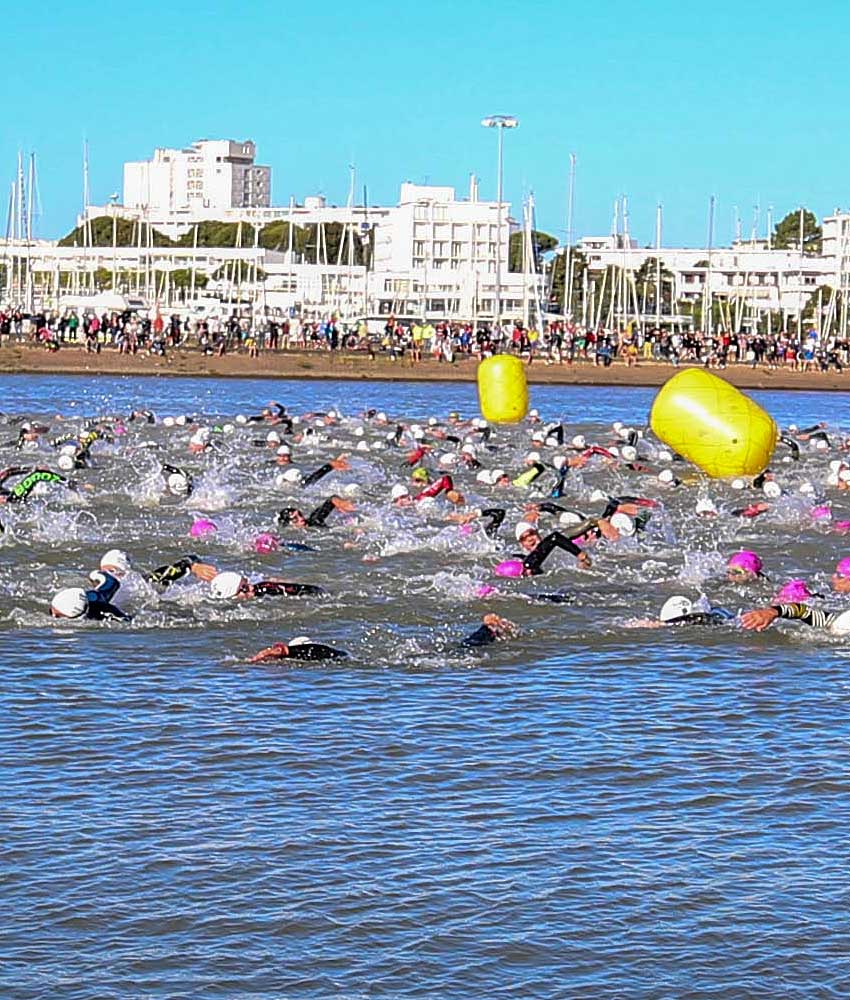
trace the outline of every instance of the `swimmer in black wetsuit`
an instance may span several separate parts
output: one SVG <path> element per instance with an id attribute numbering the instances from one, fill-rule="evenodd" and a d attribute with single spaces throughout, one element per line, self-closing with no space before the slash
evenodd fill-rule
<path id="1" fill-rule="evenodd" d="M 766 608 L 756 609 L 741 614 L 741 624 L 743 628 L 760 632 L 765 630 L 777 619 L 800 621 L 816 629 L 843 636 L 850 632 L 850 615 L 847 611 L 839 612 L 830 612 L 811 607 L 804 603 L 774 604 Z"/>
<path id="2" fill-rule="evenodd" d="M 39 483 L 57 483 L 68 486 L 72 485 L 65 477 L 44 468 L 10 467 L 0 471 L 0 503 L 13 504 L 27 501 Z M 22 477 L 13 487 L 8 488 L 4 485 L 7 480 L 16 476 Z"/>
<path id="3" fill-rule="evenodd" d="M 283 527 L 289 526 L 297 528 L 320 527 L 326 527 L 326 521 L 330 514 L 335 510 L 345 513 L 351 513 L 357 508 L 353 502 L 335 495 L 332 495 L 306 516 L 300 509 L 293 507 L 285 507 L 277 514 L 277 523 Z"/>
<path id="4" fill-rule="evenodd" d="M 211 596 L 218 600 L 238 599 L 242 600 L 260 597 L 277 596 L 295 597 L 308 596 L 317 596 L 325 594 L 324 589 L 315 585 L 294 583 L 276 579 L 270 579 L 252 582 L 244 575 L 231 571 L 218 572 L 215 567 L 205 564 L 191 570 L 196 575 L 210 583 Z"/>
<path id="5" fill-rule="evenodd" d="M 248 663 L 258 663 L 290 659 L 305 662 L 316 662 L 342 659 L 347 657 L 348 653 L 325 644 L 314 642 L 305 636 L 293 638 L 287 643 L 278 642 L 258 652 L 248 659 Z"/>
<path id="6" fill-rule="evenodd" d="M 511 638 L 516 634 L 517 628 L 515 624 L 494 614 L 486 614 L 483 619 L 482 625 L 459 642 L 459 648 L 464 649 L 477 648 Z"/>
<path id="7" fill-rule="evenodd" d="M 73 619 L 84 617 L 89 620 L 97 620 L 112 619 L 128 621 L 132 618 L 111 602 L 120 586 L 120 581 L 111 574 L 103 571 L 93 571 L 89 578 L 96 585 L 93 589 L 67 588 L 59 591 L 52 599 L 50 613 L 53 617 Z"/>
<path id="8" fill-rule="evenodd" d="M 528 522 L 519 522 L 515 530 L 516 538 L 523 550 L 522 560 L 524 567 L 524 575 L 529 576 L 541 574 L 544 562 L 555 548 L 559 548 L 575 556 L 580 568 L 588 568 L 593 564 L 588 554 L 581 549 L 565 534 L 559 531 L 552 531 L 542 538 L 535 525 Z"/>

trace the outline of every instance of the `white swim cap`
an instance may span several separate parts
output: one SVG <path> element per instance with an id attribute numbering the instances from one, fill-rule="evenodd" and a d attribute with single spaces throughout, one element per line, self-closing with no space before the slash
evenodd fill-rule
<path id="1" fill-rule="evenodd" d="M 360 451 L 369 451 L 370 449 L 369 442 L 362 440 L 357 443 L 355 450 Z"/>
<path id="2" fill-rule="evenodd" d="M 669 598 L 663 605 L 659 614 L 659 617 L 662 622 L 668 622 L 691 613 L 693 608 L 693 604 L 691 600 L 684 596 L 678 595 Z"/>
<path id="3" fill-rule="evenodd" d="M 100 569 L 107 569 L 112 568 L 124 573 L 129 572 L 131 568 L 129 558 L 124 550 L 114 549 L 105 553 L 101 559 L 100 564 Z"/>
<path id="4" fill-rule="evenodd" d="M 75 456 L 77 452 L 77 448 L 78 446 L 72 443 L 69 443 L 62 446 L 59 453 L 61 455 L 66 455 Z"/>
<path id="5" fill-rule="evenodd" d="M 70 471 L 74 469 L 75 465 L 74 457 L 69 454 L 63 454 L 58 457 L 57 464 L 58 468 L 64 471 Z"/>
<path id="6" fill-rule="evenodd" d="M 535 524 L 527 521 L 519 521 L 515 528 L 515 536 L 518 542 L 528 531 L 536 531 L 538 530 Z"/>
<path id="7" fill-rule="evenodd" d="M 371 450 L 386 450 L 386 442 L 379 440 L 377 440 L 371 443 Z"/>
<path id="8" fill-rule="evenodd" d="M 582 519 L 580 515 L 573 511 L 563 511 L 559 517 L 559 523 L 563 526 L 567 527 L 581 523 Z"/>
<path id="9" fill-rule="evenodd" d="M 354 428 L 353 433 L 354 436 L 361 437 L 364 435 L 364 429 L 361 425 Z"/>
<path id="10" fill-rule="evenodd" d="M 637 452 L 636 448 L 630 445 L 623 445 L 620 450 L 620 455 L 625 462 L 634 462 L 637 458 Z"/>
<path id="11" fill-rule="evenodd" d="M 609 500 L 606 493 L 599 489 L 594 489 L 590 495 L 589 499 L 591 503 L 596 503 Z"/>
<path id="12" fill-rule="evenodd" d="M 610 519 L 611 525 L 623 536 L 629 537 L 635 534 L 636 528 L 633 519 L 627 514 L 623 512 L 615 512 Z"/>
<path id="13" fill-rule="evenodd" d="M 427 418 L 427 422 L 429 426 L 436 426 L 438 422 L 436 418 L 437 417 L 431 416 Z"/>
<path id="14" fill-rule="evenodd" d="M 829 446 L 828 442 L 820 437 L 815 443 L 815 450 L 828 450 Z"/>
<path id="15" fill-rule="evenodd" d="M 168 488 L 172 493 L 180 495 L 184 494 L 188 494 L 190 488 L 188 478 L 183 474 L 178 472 L 176 473 L 170 473 L 167 478 L 167 484 Z"/>
<path id="16" fill-rule="evenodd" d="M 811 496 L 815 494 L 815 489 L 813 484 L 809 481 L 804 481 L 800 483 L 798 489 L 799 493 L 807 496 Z"/>
<path id="17" fill-rule="evenodd" d="M 717 508 L 715 502 L 710 498 L 703 497 L 697 500 L 695 510 L 697 515 L 710 514 L 717 514 Z"/>
<path id="18" fill-rule="evenodd" d="M 490 470 L 482 469 L 476 474 L 476 481 L 483 484 L 492 485 L 492 475 Z"/>
<path id="19" fill-rule="evenodd" d="M 572 440 L 572 446 L 579 449 L 584 449 L 586 446 L 586 440 L 583 435 L 579 434 L 574 436 Z"/>
<path id="20" fill-rule="evenodd" d="M 439 464 L 445 466 L 451 466 L 456 464 L 458 456 L 451 452 L 441 453 L 439 460 Z"/>
<path id="21" fill-rule="evenodd" d="M 850 632 L 850 610 L 840 613 L 834 621 L 829 627 L 830 634 L 840 636 L 847 636 Z"/>
<path id="22" fill-rule="evenodd" d="M 469 455 L 474 457 L 476 454 L 476 450 L 473 444 L 464 444 L 461 449 L 461 453 L 464 454 Z"/>
<path id="23" fill-rule="evenodd" d="M 236 572 L 230 571 L 225 571 L 217 574 L 212 580 L 210 584 L 211 596 L 216 599 L 228 599 L 234 597 L 239 591 L 244 579 L 242 575 Z"/>
<path id="24" fill-rule="evenodd" d="M 532 434 L 531 439 L 532 444 L 542 444 L 545 439 L 545 435 L 541 432 L 537 431 Z"/>
<path id="25" fill-rule="evenodd" d="M 173 427 L 175 422 L 173 417 L 167 415 L 162 422 L 164 427 Z"/>
<path id="26" fill-rule="evenodd" d="M 309 644 L 313 642 L 311 638 L 301 635 L 303 636 L 297 636 L 289 640 L 287 644 L 289 646 L 295 646 Z"/>
<path id="27" fill-rule="evenodd" d="M 281 474 L 284 481 L 288 483 L 296 483 L 302 481 L 302 475 L 301 470 L 293 466 L 288 468 Z"/>
<path id="28" fill-rule="evenodd" d="M 235 418 L 235 422 L 238 424 L 243 425 L 247 423 L 247 416 L 243 414 L 238 414 Z"/>
<path id="29" fill-rule="evenodd" d="M 539 417 L 539 411 L 537 408 L 533 408 L 529 410 L 528 415 L 530 417 Z"/>
<path id="30" fill-rule="evenodd" d="M 184 426 L 187 422 L 187 418 L 185 415 L 181 415 L 175 418 L 175 424 L 179 426 Z"/>
<path id="31" fill-rule="evenodd" d="M 658 474 L 658 478 L 659 482 L 666 484 L 671 484 L 674 480 L 674 475 L 671 469 L 665 468 Z"/>
<path id="32" fill-rule="evenodd" d="M 796 433 L 798 431 L 798 427 L 797 425 L 792 423 L 788 425 L 788 431 L 792 433 Z"/>
<path id="33" fill-rule="evenodd" d="M 410 492 L 407 486 L 400 484 L 395 484 L 391 490 L 390 496 L 393 501 L 405 496 L 410 496 Z"/>
<path id="34" fill-rule="evenodd" d="M 746 484 L 745 479 L 737 478 L 733 479 L 730 485 L 732 489 L 737 490 L 742 490 L 746 488 Z"/>
<path id="35" fill-rule="evenodd" d="M 659 449 L 657 453 L 656 457 L 659 462 L 663 462 L 667 463 L 672 462 L 673 458 L 672 453 L 665 449 Z"/>
<path id="36" fill-rule="evenodd" d="M 539 452 L 535 451 L 531 451 L 526 455 L 525 460 L 526 462 L 533 463 L 539 462 L 541 457 Z"/>
<path id="37" fill-rule="evenodd" d="M 285 444 L 281 444 L 276 450 L 276 454 L 280 456 L 287 455 L 291 455 L 291 447 Z"/>
<path id="38" fill-rule="evenodd" d="M 567 463 L 567 457 L 562 455 L 554 456 L 552 463 L 556 470 L 561 470 Z"/>
<path id="39" fill-rule="evenodd" d="M 766 497 L 770 499 L 776 499 L 780 497 L 782 493 L 782 490 L 780 486 L 776 481 L 768 480 L 763 484 L 763 491 Z"/>
<path id="40" fill-rule="evenodd" d="M 267 443 L 280 443 L 281 439 L 279 433 L 273 430 L 268 432 L 266 439 Z"/>
<path id="41" fill-rule="evenodd" d="M 86 612 L 88 602 L 85 591 L 81 588 L 65 588 L 56 593 L 53 598 L 51 604 L 52 609 L 62 616 L 68 618 L 79 618 Z"/>
<path id="42" fill-rule="evenodd" d="M 222 434 L 229 435 L 235 432 L 235 427 L 233 423 L 227 423 L 222 426 Z"/>
<path id="43" fill-rule="evenodd" d="M 375 419 L 380 422 L 387 422 L 388 418 L 385 412 L 382 411 L 377 413 Z"/>

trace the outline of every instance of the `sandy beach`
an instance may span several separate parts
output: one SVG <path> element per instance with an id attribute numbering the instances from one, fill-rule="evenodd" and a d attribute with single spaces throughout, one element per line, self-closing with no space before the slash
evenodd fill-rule
<path id="1" fill-rule="evenodd" d="M 478 363 L 466 357 L 451 364 L 429 361 L 413 364 L 409 359 L 393 360 L 378 355 L 374 360 L 362 353 L 298 352 L 266 352 L 256 359 L 243 354 L 229 354 L 223 357 L 207 357 L 195 350 L 174 350 L 165 359 L 144 354 L 123 356 L 113 349 L 97 354 L 88 353 L 82 348 L 67 346 L 54 354 L 37 347 L 13 345 L 0 348 L 0 373 L 189 376 L 193 375 L 244 378 L 340 379 L 402 381 L 473 381 Z M 670 365 L 644 362 L 630 368 L 618 361 L 607 368 L 588 362 L 559 366 L 537 361 L 527 368 L 528 382 L 540 384 L 639 386 L 660 386 L 678 369 Z M 850 391 L 850 373 L 796 372 L 736 365 L 716 373 L 733 384 L 744 389 L 784 389 L 804 391 Z"/>

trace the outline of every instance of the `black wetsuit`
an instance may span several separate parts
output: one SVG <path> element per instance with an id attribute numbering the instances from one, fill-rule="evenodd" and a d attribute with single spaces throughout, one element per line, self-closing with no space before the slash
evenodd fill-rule
<path id="1" fill-rule="evenodd" d="M 707 611 L 692 612 L 667 621 L 665 625 L 676 626 L 704 625 L 713 626 L 727 624 L 736 616 L 726 609 L 720 608 L 711 608 Z"/>
<path id="2" fill-rule="evenodd" d="M 307 527 L 326 527 L 325 523 L 330 514 L 334 511 L 335 507 L 334 501 L 337 497 L 329 497 L 309 514 L 305 518 Z M 277 516 L 278 523 L 282 526 L 290 524 L 294 516 L 300 512 L 298 508 L 290 507 L 282 509 Z"/>
<path id="3" fill-rule="evenodd" d="M 499 635 L 496 630 L 487 624 L 483 624 L 473 632 L 467 636 L 458 644 L 461 649 L 477 648 L 494 643 L 499 641 Z"/>
<path id="4" fill-rule="evenodd" d="M 261 581 L 253 585 L 253 596 L 257 597 L 272 596 L 285 596 L 290 597 L 322 595 L 326 592 L 320 587 L 315 585 L 292 583 L 277 581 Z"/>
<path id="5" fill-rule="evenodd" d="M 68 484 L 68 480 L 64 477 L 49 470 L 38 468 L 29 470 L 18 467 L 14 467 L 0 471 L 0 494 L 6 497 L 6 504 L 25 502 L 29 499 L 33 491 L 40 482 Z M 24 477 L 11 488 L 6 488 L 3 484 L 6 480 L 16 475 L 20 475 Z"/>
<path id="6" fill-rule="evenodd" d="M 770 606 L 778 613 L 778 617 L 785 620 L 797 620 L 817 629 L 828 630 L 839 616 L 840 612 L 827 612 L 820 609 L 811 607 L 802 603 L 791 603 L 789 604 L 779 604 Z"/>
<path id="7" fill-rule="evenodd" d="M 308 643 L 298 643 L 287 647 L 288 653 L 281 659 L 292 659 L 309 662 L 314 662 L 341 659 L 349 656 L 346 651 L 337 649 L 321 643 L 310 642 Z"/>
<path id="8" fill-rule="evenodd" d="M 484 525 L 484 533 L 490 538 L 494 538 L 497 534 L 500 527 L 503 522 L 506 515 L 505 509 L 501 508 L 489 508 L 481 510 L 480 517 L 488 519 L 488 523 Z"/>
<path id="9" fill-rule="evenodd" d="M 524 566 L 524 575 L 539 575 L 542 571 L 542 566 L 544 562 L 555 548 L 559 548 L 577 557 L 581 554 L 582 550 L 563 533 L 556 530 L 544 536 L 532 552 L 524 554 L 521 558 Z"/>
<path id="10" fill-rule="evenodd" d="M 87 607 L 84 617 L 91 620 L 115 619 L 129 621 L 132 617 L 111 603 L 112 599 L 120 587 L 120 582 L 117 578 L 105 571 L 98 571 L 92 574 L 92 579 L 96 581 L 96 587 L 85 591 L 87 602 Z"/>

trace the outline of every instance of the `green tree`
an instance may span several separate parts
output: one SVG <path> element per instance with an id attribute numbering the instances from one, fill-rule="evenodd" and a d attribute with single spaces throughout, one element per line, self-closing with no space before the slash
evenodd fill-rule
<path id="1" fill-rule="evenodd" d="M 267 225 L 260 231 L 259 240 L 259 246 L 272 251 L 287 251 L 289 247 L 290 235 L 289 237 L 290 223 L 284 220 L 277 220 Z M 303 253 L 303 249 L 307 239 L 307 235 L 303 227 L 292 225 L 292 244 L 294 251 L 298 253 Z"/>
<path id="2" fill-rule="evenodd" d="M 549 298 L 549 307 L 559 312 L 563 312 L 565 296 L 566 259 L 567 255 L 565 249 L 553 259 Z M 579 315 L 581 311 L 581 298 L 584 286 L 584 275 L 587 269 L 587 260 L 583 252 L 573 248 L 570 254 L 570 267 L 572 274 L 572 285 L 571 306 L 573 315 Z"/>
<path id="3" fill-rule="evenodd" d="M 654 257 L 648 257 L 643 262 L 634 275 L 638 299 L 642 309 L 648 314 L 671 314 L 673 310 L 673 281 L 674 275 L 661 262 L 660 273 L 658 268 L 659 260 Z M 660 275 L 660 290 L 661 296 L 660 311 L 656 299 Z"/>
<path id="4" fill-rule="evenodd" d="M 543 254 L 552 250 L 558 245 L 558 239 L 544 232 L 533 230 L 531 235 L 535 261 L 535 270 L 540 271 L 541 267 Z M 520 230 L 510 235 L 508 270 L 512 272 L 523 272 L 523 255 L 524 231 Z"/>
<path id="5" fill-rule="evenodd" d="M 189 248 L 195 246 L 209 248 L 232 248 L 238 245 L 245 247 L 254 247 L 255 231 L 253 224 L 246 222 L 226 222 L 214 220 L 200 222 L 191 228 L 179 238 L 174 245 Z M 196 241 L 195 230 L 197 230 L 197 243 Z"/>
<path id="6" fill-rule="evenodd" d="M 114 218 L 110 216 L 100 216 L 90 220 L 88 227 L 78 226 L 58 241 L 60 246 L 78 246 L 111 247 L 115 237 L 115 245 L 123 247 L 141 245 L 148 246 L 148 224 L 125 218 Z M 152 245 L 158 247 L 167 247 L 175 245 L 169 237 L 155 229 L 150 228 L 150 240 Z M 90 231 L 87 237 L 86 228 Z"/>
<path id="7" fill-rule="evenodd" d="M 213 279 L 219 281 L 229 281 L 240 284 L 249 281 L 265 281 L 266 273 L 260 268 L 241 260 L 222 265 L 213 274 Z"/>
<path id="8" fill-rule="evenodd" d="M 772 239 L 772 246 L 776 249 L 799 249 L 800 239 L 800 209 L 788 213 L 775 227 Z M 822 250 L 822 227 L 818 225 L 816 215 L 803 208 L 803 250 L 804 254 L 818 255 Z"/>
<path id="9" fill-rule="evenodd" d="M 181 288 L 191 288 L 192 282 L 192 273 L 191 269 L 185 268 L 178 268 L 171 271 L 170 278 L 171 283 L 174 287 Z M 200 289 L 205 288 L 209 280 L 208 276 L 205 273 L 195 270 L 195 288 Z"/>

